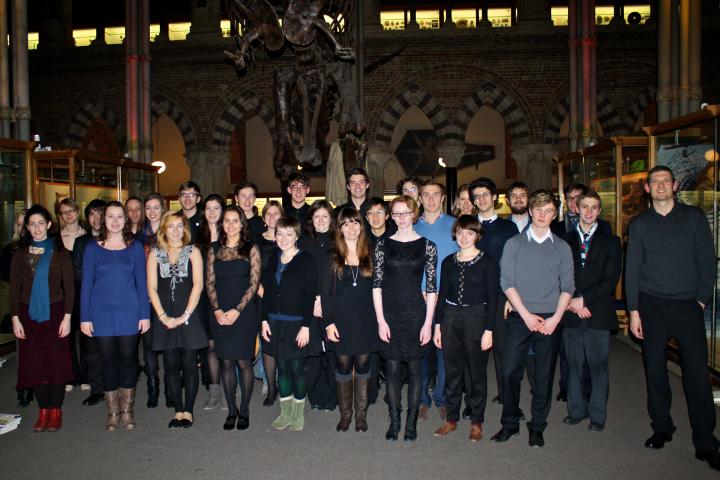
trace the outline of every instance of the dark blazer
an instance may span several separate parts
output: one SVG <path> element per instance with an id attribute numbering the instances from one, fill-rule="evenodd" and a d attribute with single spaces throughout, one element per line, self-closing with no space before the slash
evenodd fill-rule
<path id="1" fill-rule="evenodd" d="M 317 266 L 311 255 L 305 252 L 298 252 L 288 265 L 282 275 L 279 286 L 276 280 L 275 275 L 281 253 L 278 248 L 277 254 L 270 258 L 268 266 L 263 273 L 261 282 L 265 289 L 262 304 L 261 318 L 267 321 L 269 313 L 276 313 L 299 316 L 303 317 L 302 326 L 310 326 L 314 317 L 313 312 L 314 303 L 317 290 Z"/>
<path id="2" fill-rule="evenodd" d="M 557 218 L 551 223 L 550 228 L 553 233 L 562 238 L 566 240 L 566 236 L 570 233 L 568 230 L 569 226 L 567 217 L 562 221 L 558 221 Z M 597 220 L 598 226 L 598 230 L 603 232 L 608 235 L 612 235 L 612 229 L 611 225 L 607 221 L 600 219 Z M 574 228 L 572 231 L 575 232 Z"/>
<path id="3" fill-rule="evenodd" d="M 586 320 L 590 329 L 599 330 L 614 330 L 618 328 L 614 297 L 615 288 L 620 277 L 622 265 L 622 253 L 620 239 L 616 236 L 608 234 L 598 227 L 592 237 L 589 251 L 586 261 L 585 267 L 581 267 L 580 254 L 581 241 L 578 234 L 568 235 L 565 239 L 571 247 L 574 262 L 575 290 L 574 297 L 583 297 L 585 306 L 590 310 L 592 316 Z M 580 327 L 582 320 L 575 313 L 566 312 L 564 316 L 564 325 L 568 328 Z"/>

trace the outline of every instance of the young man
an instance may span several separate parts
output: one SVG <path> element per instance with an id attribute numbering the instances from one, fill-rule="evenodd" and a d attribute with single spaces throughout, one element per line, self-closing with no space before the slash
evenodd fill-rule
<path id="1" fill-rule="evenodd" d="M 367 194 L 370 184 L 368 175 L 364 169 L 357 167 L 349 170 L 346 175 L 346 187 L 350 195 L 350 200 L 344 204 L 337 206 L 335 212 L 336 217 L 343 208 L 352 207 L 359 211 L 362 217 L 365 218 L 367 213 L 368 203 Z"/>
<path id="2" fill-rule="evenodd" d="M 88 383 L 91 387 L 89 396 L 83 401 L 83 405 L 92 406 L 104 400 L 104 394 L 102 383 L 102 363 L 99 350 L 95 338 L 79 335 L 80 358 L 85 360 L 85 364 L 81 366 L 81 370 L 85 373 L 86 379 L 81 380 L 82 383 Z M 84 254 L 87 245 L 99 235 L 103 220 L 106 201 L 95 199 L 88 203 L 84 211 L 86 220 L 90 227 L 90 232 L 76 239 L 72 253 L 75 283 L 75 292 L 81 292 L 82 273 Z M 75 314 L 79 315 L 79 304 Z"/>
<path id="3" fill-rule="evenodd" d="M 615 289 L 622 269 L 622 253 L 620 239 L 616 236 L 607 234 L 598 228 L 598 217 L 601 212 L 601 198 L 595 191 L 589 190 L 578 197 L 579 219 L 575 234 L 569 234 L 566 238 L 572 251 L 574 263 L 575 292 L 563 320 L 562 338 L 568 362 L 567 406 L 568 414 L 563 421 L 569 425 L 575 425 L 590 416 L 589 431 L 599 432 L 604 429 L 607 413 L 607 403 L 609 387 L 608 369 L 610 330 L 616 330 L 618 325 L 614 299 Z M 585 364 L 588 368 L 591 387 L 589 401 L 584 396 L 582 383 Z"/>
<path id="4" fill-rule="evenodd" d="M 133 235 L 143 228 L 142 224 L 144 219 L 144 210 L 143 201 L 139 198 L 131 195 L 125 202 L 125 210 L 132 227 Z"/>
<path id="5" fill-rule="evenodd" d="M 514 223 L 506 219 L 498 217 L 495 208 L 497 201 L 497 189 L 495 183 L 487 177 L 480 177 L 471 183 L 468 188 L 471 199 L 478 210 L 478 217 L 481 222 L 483 230 L 482 238 L 478 244 L 478 248 L 494 258 L 499 263 L 507 240 L 516 235 L 518 231 Z M 504 308 L 500 307 L 497 310 L 493 335 L 493 353 L 497 388 L 498 394 L 491 400 L 495 403 L 503 403 L 502 381 L 503 373 L 503 354 L 505 334 Z M 504 306 L 506 302 L 505 294 L 501 293 L 498 299 L 498 306 Z"/>
<path id="6" fill-rule="evenodd" d="M 191 243 L 194 243 L 199 232 L 202 214 L 198 206 L 202 199 L 200 188 L 195 182 L 187 181 L 179 186 L 178 191 L 178 196 L 182 209 L 182 213 L 188 220 L 191 232 Z"/>
<path id="7" fill-rule="evenodd" d="M 373 247 L 379 241 L 386 238 L 394 233 L 390 227 L 389 220 L 389 216 L 387 204 L 384 200 L 378 197 L 373 197 L 368 200 L 365 218 L 369 227 L 369 233 L 368 237 Z"/>
<path id="8" fill-rule="evenodd" d="M 452 236 L 452 228 L 456 218 L 442 212 L 445 199 L 445 188 L 442 184 L 430 181 L 421 186 L 420 197 L 424 210 L 415 226 L 415 231 L 420 235 L 434 242 L 437 247 L 437 259 L 439 265 L 449 255 L 455 253 L 458 248 Z M 430 361 L 427 356 L 423 362 L 423 382 L 421 403 L 418 415 L 422 420 L 426 420 L 428 411 L 433 401 L 438 408 L 439 414 L 442 420 L 446 420 L 447 413 L 444 394 L 445 382 L 444 358 L 442 350 L 438 349 L 435 352 L 437 371 L 437 381 L 431 398 L 427 391 L 430 374 Z M 438 270 L 436 291 L 438 291 L 440 282 L 440 273 Z"/>
<path id="9" fill-rule="evenodd" d="M 530 217 L 528 211 L 529 188 L 522 182 L 514 182 L 507 189 L 506 197 L 511 211 L 511 215 L 508 219 L 514 223 L 519 233 L 522 232 L 530 225 Z"/>
<path id="10" fill-rule="evenodd" d="M 306 198 L 310 191 L 310 180 L 308 176 L 302 172 L 294 172 L 289 177 L 287 191 L 290 195 L 292 203 L 285 208 L 285 215 L 289 217 L 294 218 L 300 222 L 301 227 L 301 231 L 304 231 L 307 221 L 308 211 L 310 207 L 306 202 Z"/>
<path id="11" fill-rule="evenodd" d="M 528 351 L 531 346 L 535 355 L 535 379 L 532 391 L 531 413 L 532 417 L 529 423 L 529 446 L 541 448 L 544 444 L 543 432 L 547 425 L 546 421 L 551 405 L 551 394 L 555 360 L 560 339 L 557 330 L 574 291 L 572 252 L 567 243 L 550 231 L 550 225 L 558 212 L 557 202 L 551 191 L 539 190 L 534 192 L 530 201 L 532 224 L 526 233 L 517 235 L 506 242 L 501 261 L 501 286 L 513 308 L 506 321 L 506 334 L 503 364 L 503 398 L 502 429 L 491 438 L 495 441 L 504 442 L 518 434 L 520 417 L 518 392 Z"/>
<path id="12" fill-rule="evenodd" d="M 255 184 L 251 182 L 241 182 L 235 186 L 234 193 L 234 199 L 237 205 L 241 208 L 247 219 L 250 230 L 250 236 L 253 243 L 258 244 L 260 236 L 266 229 L 263 219 L 256 213 L 255 202 L 257 195 L 257 188 Z"/>
<path id="13" fill-rule="evenodd" d="M 676 202 L 674 195 L 678 187 L 671 170 L 664 166 L 657 166 L 650 170 L 644 188 L 651 198 L 653 207 L 636 217 L 630 226 L 626 265 L 626 295 L 632 333 L 642 341 L 648 396 L 647 408 L 652 422 L 653 435 L 644 443 L 647 448 L 660 449 L 671 440 L 675 429 L 670 413 L 671 393 L 666 365 L 667 342 L 671 338 L 675 340 L 680 351 L 683 385 L 688 407 L 696 458 L 708 462 L 711 467 L 720 470 L 719 440 L 713 434 L 716 418 L 707 364 L 708 353 L 704 317 L 704 310 L 712 296 L 716 278 L 716 259 L 711 232 L 705 214 L 698 208 Z"/>

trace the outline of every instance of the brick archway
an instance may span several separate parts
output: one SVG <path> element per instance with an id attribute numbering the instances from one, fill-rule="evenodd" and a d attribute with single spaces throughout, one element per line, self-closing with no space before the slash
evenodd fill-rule
<path id="1" fill-rule="evenodd" d="M 624 122 L 627 126 L 629 131 L 632 132 L 636 123 L 649 105 L 656 101 L 656 87 L 652 84 L 645 87 L 645 88 L 631 103 L 627 111 Z"/>
<path id="2" fill-rule="evenodd" d="M 245 90 L 239 96 L 232 100 L 229 104 L 218 116 L 215 122 L 211 136 L 211 144 L 215 149 L 222 150 L 226 150 L 229 146 L 231 142 L 232 133 L 238 124 L 253 115 L 257 115 L 265 124 L 269 131 L 273 142 L 273 148 L 274 150 L 277 138 L 276 133 L 274 111 L 251 90 Z"/>
<path id="3" fill-rule="evenodd" d="M 112 133 L 115 144 L 120 153 L 125 148 L 126 140 L 122 126 L 118 120 L 114 111 L 99 101 L 87 101 L 79 110 L 70 122 L 67 135 L 64 140 L 64 146 L 71 148 L 82 148 L 87 146 L 86 138 L 88 134 L 97 131 L 96 120 L 100 120 L 106 128 L 106 130 Z"/>
<path id="4" fill-rule="evenodd" d="M 597 118 L 602 130 L 603 136 L 607 137 L 617 135 L 625 134 L 631 129 L 620 115 L 611 100 L 601 93 L 597 94 Z M 569 113 L 569 97 L 565 96 L 558 100 L 555 105 L 551 110 L 546 119 L 544 131 L 544 142 L 550 144 L 557 144 L 560 140 L 560 131 L 563 124 Z"/>
<path id="5" fill-rule="evenodd" d="M 167 115 L 175 124 L 178 128 L 184 141 L 186 150 L 195 147 L 198 142 L 194 126 L 184 111 L 179 105 L 162 94 L 154 93 L 152 97 L 151 108 L 151 116 L 153 125 L 162 115 Z"/>

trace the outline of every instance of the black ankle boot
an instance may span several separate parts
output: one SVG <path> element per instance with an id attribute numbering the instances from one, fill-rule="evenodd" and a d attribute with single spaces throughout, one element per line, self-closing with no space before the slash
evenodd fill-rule
<path id="1" fill-rule="evenodd" d="M 418 409 L 408 409 L 405 429 L 404 440 L 407 441 L 415 441 L 417 437 L 417 429 Z"/>
<path id="2" fill-rule="evenodd" d="M 158 406 L 159 390 L 159 376 L 149 376 L 147 379 L 147 387 L 148 391 L 147 408 L 154 408 Z"/>
<path id="3" fill-rule="evenodd" d="M 400 429 L 401 419 L 401 409 L 396 409 L 390 408 L 389 413 L 389 419 L 390 423 L 387 431 L 385 436 L 386 440 L 397 441 Z"/>

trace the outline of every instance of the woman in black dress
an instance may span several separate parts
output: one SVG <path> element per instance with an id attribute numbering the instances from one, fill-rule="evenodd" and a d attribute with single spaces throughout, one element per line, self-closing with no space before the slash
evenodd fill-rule
<path id="1" fill-rule="evenodd" d="M 391 216 L 399 229 L 395 234 L 376 243 L 373 283 L 373 298 L 381 344 L 380 349 L 386 361 L 387 399 L 389 407 L 390 424 L 385 438 L 389 440 L 397 440 L 400 428 L 401 404 L 401 366 L 403 362 L 407 364 L 408 386 L 408 411 L 404 439 L 411 442 L 417 438 L 416 426 L 422 387 L 422 361 L 432 336 L 432 321 L 437 298 L 436 287 L 437 246 L 432 242 L 418 235 L 413 228 L 413 222 L 419 212 L 417 204 L 410 196 L 400 195 L 390 203 Z M 424 299 L 421 287 L 424 274 L 426 281 L 426 298 Z"/>
<path id="2" fill-rule="evenodd" d="M 455 430 L 459 421 L 464 379 L 470 379 L 464 387 L 467 392 L 466 401 L 471 410 L 471 427 L 469 437 L 474 442 L 481 440 L 483 435 L 482 427 L 487 397 L 487 366 L 489 350 L 493 344 L 493 330 L 499 290 L 499 267 L 496 260 L 475 247 L 482 236 L 482 227 L 476 215 L 461 215 L 453 226 L 453 234 L 460 251 L 443 259 L 435 325 L 434 342 L 438 349 L 443 349 L 445 361 L 445 396 L 447 404 L 447 421 L 435 432 L 435 436 L 445 436 Z"/>
<path id="3" fill-rule="evenodd" d="M 228 407 L 228 415 L 222 427 L 226 430 L 236 429 L 243 430 L 249 428 L 249 407 L 254 381 L 252 366 L 258 329 L 258 316 L 254 299 L 260 282 L 261 260 L 258 247 L 253 245 L 250 239 L 250 230 L 245 216 L 238 206 L 229 206 L 222 213 L 217 246 L 209 250 L 207 262 L 207 294 L 215 317 L 211 324 L 212 334 L 215 345 L 215 351 L 221 363 L 222 382 Z M 237 382 L 236 367 L 240 372 L 240 384 L 242 399 L 239 411 L 235 401 L 235 394 Z"/>
<path id="4" fill-rule="evenodd" d="M 308 398 L 312 409 L 332 411 L 336 406 L 335 380 L 334 376 L 335 368 L 335 357 L 332 352 L 326 351 L 322 348 L 322 341 L 325 333 L 320 330 L 322 313 L 320 301 L 320 282 L 318 282 L 315 298 L 314 309 L 314 315 L 317 319 L 310 325 L 310 340 L 313 352 L 319 352 L 307 359 L 306 368 L 308 379 Z M 310 254 L 315 261 L 318 273 L 323 271 L 326 267 L 329 254 L 334 245 L 335 223 L 335 216 L 331 204 L 325 200 L 316 200 L 308 210 L 308 221 L 304 233 L 297 244 L 299 249 Z"/>
<path id="5" fill-rule="evenodd" d="M 307 378 L 305 368 L 305 360 L 310 354 L 310 326 L 313 321 L 313 307 L 317 285 L 317 275 L 315 262 L 309 254 L 300 251 L 297 246 L 300 229 L 298 221 L 291 218 L 281 218 L 276 225 L 276 239 L 280 252 L 272 258 L 263 276 L 264 293 L 262 307 L 262 336 L 278 363 L 278 378 L 281 414 L 272 422 L 272 427 L 281 430 L 286 428 L 297 431 L 304 429 L 304 409 L 307 390 Z"/>
<path id="6" fill-rule="evenodd" d="M 190 229 L 187 219 L 182 213 L 168 212 L 162 218 L 157 235 L 157 245 L 150 251 L 147 262 L 147 281 L 149 297 L 155 311 L 151 330 L 153 351 L 163 351 L 164 364 L 169 394 L 172 399 L 176 414 L 168 427 L 190 427 L 193 423 L 193 408 L 198 389 L 197 350 L 207 347 L 207 336 L 197 308 L 203 286 L 203 260 L 199 250 L 190 244 Z M 186 394 L 183 401 L 183 387 Z"/>
<path id="7" fill-rule="evenodd" d="M 264 272 L 273 257 L 277 255 L 278 250 L 275 235 L 276 225 L 279 219 L 284 216 L 284 210 L 281 203 L 276 200 L 270 200 L 263 206 L 262 215 L 267 230 L 260 235 L 258 245 L 260 249 L 262 262 L 262 271 Z M 275 358 L 272 354 L 269 345 L 262 340 L 261 345 L 263 371 L 267 388 L 267 392 L 266 397 L 263 402 L 263 406 L 272 406 L 278 394 L 277 383 L 277 366 Z M 264 292 L 263 284 L 261 284 L 258 290 L 258 296 L 261 302 Z"/>
<path id="8" fill-rule="evenodd" d="M 339 227 L 335 236 L 335 247 L 331 253 L 331 258 L 322 279 L 323 288 L 322 299 L 323 321 L 330 347 L 336 355 L 335 375 L 337 396 L 341 416 L 337 431 L 347 431 L 351 422 L 353 399 L 355 404 L 355 431 L 367 431 L 368 385 L 370 374 L 369 353 L 377 349 L 378 340 L 375 314 L 372 302 L 372 273 L 371 248 L 368 242 L 361 216 L 354 208 L 345 208 L 339 212 L 338 221 Z"/>

